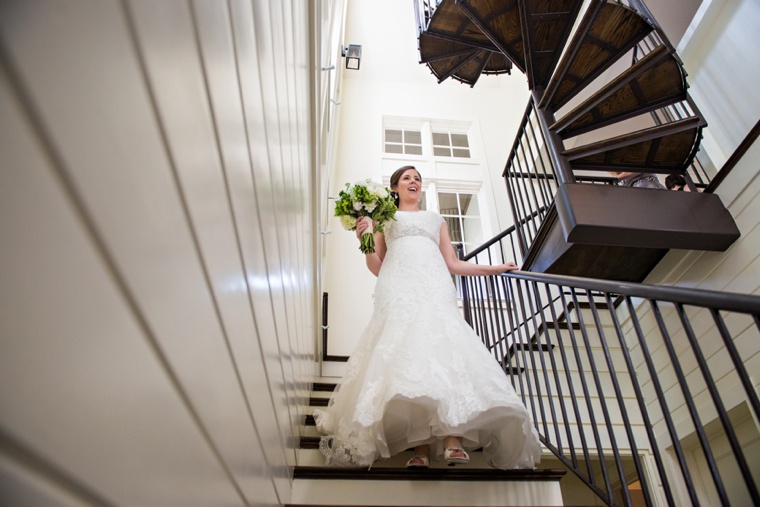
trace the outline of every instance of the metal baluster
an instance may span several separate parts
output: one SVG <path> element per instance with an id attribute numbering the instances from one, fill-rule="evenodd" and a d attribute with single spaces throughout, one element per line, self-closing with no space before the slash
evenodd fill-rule
<path id="1" fill-rule="evenodd" d="M 609 308 L 609 312 L 616 332 L 630 380 L 637 398 L 637 404 L 645 426 L 647 430 L 651 430 L 651 422 L 648 413 L 635 371 L 635 367 L 631 359 L 629 348 L 625 339 L 625 335 L 617 315 L 614 304 L 609 293 L 605 293 L 605 299 Z M 646 472 L 643 467 L 630 422 L 628 418 L 624 415 L 625 426 L 639 480 L 641 483 L 643 496 L 647 505 L 653 505 L 648 483 Z M 619 397 L 621 410 L 626 411 L 617 381 L 615 383 L 616 393 Z M 653 435 L 650 435 L 650 442 L 652 447 L 656 447 L 656 440 L 652 439 Z"/>
<path id="2" fill-rule="evenodd" d="M 590 457 L 588 451 L 588 446 L 581 422 L 582 420 L 572 375 L 570 369 L 564 342 L 560 336 L 558 336 L 560 351 L 562 357 L 562 361 L 565 366 L 565 374 L 568 387 L 575 420 L 579 427 L 579 434 L 585 463 L 590 467 Z M 573 323 L 571 319 L 571 313 L 565 295 L 564 286 L 560 286 L 560 298 L 565 315 L 573 350 L 577 349 L 576 341 L 574 336 Z M 567 421 L 572 462 L 574 469 L 578 467 L 577 457 L 571 434 L 569 427 L 569 418 Z M 575 369 L 579 369 L 577 364 Z M 579 310 L 576 305 L 576 309 Z"/>
<path id="3" fill-rule="evenodd" d="M 603 328 L 596 305 L 596 303 L 591 291 L 587 291 L 590 307 L 604 354 L 612 384 L 626 429 L 630 432 L 630 422 L 627 413 L 614 366 Z M 610 415 L 605 396 L 598 375 L 598 368 L 594 365 L 592 369 L 599 395 L 599 399 L 603 412 L 619 478 L 622 485 L 621 490 L 627 505 L 631 505 L 631 500 L 627 485 L 625 474 L 622 465 L 622 459 L 619 452 L 619 448 L 612 423 L 612 419 Z M 591 350 L 590 344 L 586 343 L 590 354 Z M 633 437 L 629 433 L 629 440 Z M 629 444 L 633 445 L 633 441 L 629 441 Z"/>
<path id="4" fill-rule="evenodd" d="M 583 370 L 579 347 L 574 340 L 573 347 L 576 361 L 584 390 L 584 396 L 589 414 L 591 426 L 597 448 L 596 453 L 599 458 L 605 484 L 605 489 L 609 498 L 612 498 L 612 490 L 602 446 L 594 409 L 591 402 L 591 397 Z M 583 317 L 582 312 L 577 313 L 580 325 L 581 337 L 586 347 L 586 352 L 589 360 L 599 397 L 601 399 L 602 395 L 598 390 L 599 381 L 590 346 L 590 342 Z M 572 289 L 572 296 L 575 307 L 580 308 L 575 290 Z M 595 486 L 595 476 L 589 468 L 589 477 Z M 583 425 L 580 430 L 583 431 Z"/>
<path id="5" fill-rule="evenodd" d="M 542 353 L 542 347 L 540 336 L 543 335 L 546 339 L 547 350 L 554 375 L 555 385 L 556 383 L 560 404 L 562 399 L 561 386 L 558 377 L 555 360 L 552 351 L 549 333 L 549 324 L 545 318 L 544 307 L 541 303 L 540 291 L 537 282 L 533 282 L 532 285 L 535 299 L 542 324 L 543 332 L 536 332 L 536 343 L 538 346 L 538 353 L 544 377 L 551 416 L 554 423 L 554 427 L 557 444 L 556 447 L 559 453 L 563 454 L 561 433 L 557 421 L 556 410 L 554 404 L 550 379 L 546 365 L 545 354 Z M 553 321 L 556 331 L 557 321 L 553 309 L 551 296 L 547 291 L 547 304 L 552 310 Z M 564 417 L 567 417 L 562 404 L 563 409 L 562 412 Z M 546 284 L 541 284 L 545 287 L 545 291 L 548 289 Z"/>
<path id="6" fill-rule="evenodd" d="M 706 459 L 717 491 L 723 505 L 729 505 L 727 494 L 725 488 L 721 479 L 702 424 L 693 401 L 693 398 L 687 383 L 676 352 L 671 341 L 660 309 L 657 301 L 649 300 L 651 305 L 667 351 L 676 375 L 677 381 L 683 395 L 683 400 L 687 407 Z M 688 484 L 688 488 L 693 490 L 694 486 L 689 475 Z M 698 501 L 694 497 L 694 503 L 698 505 Z"/>

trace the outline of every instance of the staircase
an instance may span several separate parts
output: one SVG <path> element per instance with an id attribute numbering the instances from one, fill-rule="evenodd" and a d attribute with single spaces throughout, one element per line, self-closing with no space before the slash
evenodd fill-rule
<path id="1" fill-rule="evenodd" d="M 324 465 L 324 457 L 318 449 L 320 439 L 312 415 L 307 415 L 302 428 L 298 456 L 298 464 L 295 468 L 292 507 L 344 505 L 365 506 L 507 506 L 532 505 L 551 506 L 564 505 L 559 483 L 567 471 L 553 459 L 536 470 L 496 470 L 486 464 L 481 452 L 472 452 L 470 464 L 448 467 L 445 463 L 431 461 L 431 468 L 426 470 L 407 470 L 404 463 L 414 455 L 411 449 L 386 460 L 377 461 L 370 469 L 330 467 Z M 335 384 L 335 378 L 323 378 L 313 384 L 309 413 L 316 407 L 326 406 Z"/>
<path id="2" fill-rule="evenodd" d="M 581 15 L 582 0 L 445 0 L 439 1 L 417 0 L 416 5 L 420 62 L 426 64 L 440 82 L 450 77 L 473 87 L 481 75 L 510 72 L 512 66 L 525 73 L 533 95 L 504 173 L 516 222 L 520 228 L 523 268 L 531 271 L 640 282 L 671 248 L 724 251 L 740 236 L 736 224 L 716 195 L 695 192 L 676 195 L 588 182 L 610 182 L 607 172 L 679 173 L 694 181 L 690 168 L 696 156 L 706 122 L 689 96 L 685 72 L 673 48 L 641 0 L 592 0 Z M 610 136 L 605 129 L 614 124 L 626 133 Z"/>
<path id="3" fill-rule="evenodd" d="M 505 171 L 525 270 L 640 282 L 671 248 L 726 250 L 740 234 L 718 197 L 708 193 L 667 192 L 593 184 L 609 171 L 622 171 L 684 174 L 696 191 L 690 172 L 706 123 L 687 93 L 686 73 L 673 49 L 641 1 L 591 0 L 582 14 L 583 0 L 414 0 L 421 63 L 426 64 L 439 83 L 450 78 L 473 87 L 482 75 L 511 74 L 513 66 L 525 74 L 533 94 L 520 132 L 538 131 L 537 138 L 516 140 Z M 644 482 L 633 439 L 629 440 L 633 458 L 617 455 L 616 430 L 607 422 L 608 439 L 599 436 L 595 422 L 580 424 L 583 411 L 575 407 L 574 421 L 541 412 L 542 441 L 554 456 L 545 455 L 540 469 L 500 471 L 489 468 L 477 451 L 468 466 L 449 467 L 435 462 L 429 470 L 406 470 L 404 464 L 413 455 L 411 450 L 374 464 L 370 469 L 326 467 L 318 449 L 319 439 L 312 416 L 305 417 L 294 475 L 292 507 L 312 505 L 565 505 L 559 485 L 568 467 L 608 504 L 632 504 L 626 478 L 634 469 Z M 562 393 L 558 373 L 580 371 L 574 361 L 558 366 L 553 362 L 555 344 L 550 340 L 581 329 L 582 313 L 566 307 L 563 317 L 539 326 L 522 341 L 497 331 L 494 341 L 485 340 L 514 383 L 543 390 L 551 400 L 552 391 Z M 599 449 L 595 459 L 587 445 L 566 449 L 548 430 L 550 423 L 571 437 L 577 422 L 581 440 L 591 431 Z M 325 406 L 334 387 L 328 377 L 314 384 L 309 406 Z M 632 63 L 611 79 L 605 76 L 633 52 Z M 597 373 L 606 371 L 602 365 L 591 365 L 599 393 L 596 399 L 605 400 Z M 610 476 L 603 460 L 614 452 L 617 478 Z M 623 135 L 606 135 L 608 126 L 625 123 L 629 127 Z M 541 403 L 541 394 L 528 400 L 536 416 L 534 403 Z M 595 340 L 607 347 L 602 330 Z M 527 320 L 509 332 L 517 334 Z M 495 353 L 506 343 L 507 354 Z M 499 308 L 498 303 L 478 307 Z M 585 411 L 594 419 L 594 409 Z"/>

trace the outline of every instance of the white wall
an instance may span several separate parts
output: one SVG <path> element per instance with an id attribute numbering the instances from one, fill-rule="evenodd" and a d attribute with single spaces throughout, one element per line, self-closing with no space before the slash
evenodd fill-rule
<path id="1" fill-rule="evenodd" d="M 512 221 L 505 184 L 501 176 L 529 95 L 525 76 L 515 69 L 513 75 L 483 76 L 473 88 L 452 80 L 439 84 L 426 66 L 419 64 L 413 3 L 407 0 L 391 0 L 380 2 L 348 0 L 345 43 L 362 44 L 363 53 L 360 70 L 344 70 L 339 109 L 340 120 L 336 166 L 330 194 L 335 196 L 345 183 L 370 177 L 380 182 L 383 156 L 382 116 L 392 116 L 472 122 L 475 131 L 482 133 L 482 140 L 472 139 L 473 151 L 485 174 L 484 193 L 493 235 L 510 226 Z M 337 219 L 332 219 L 326 250 L 325 289 L 329 294 L 329 354 L 349 355 L 372 310 L 372 293 L 376 279 L 367 271 L 354 234 L 342 230 Z M 352 318 L 346 318 L 348 308 Z"/>
<path id="2" fill-rule="evenodd" d="M 760 96 L 757 92 L 760 75 L 760 54 L 757 49 L 760 42 L 760 35 L 757 28 L 760 24 L 760 4 L 755 0 L 704 0 L 692 23 L 678 48 L 689 76 L 690 93 L 707 120 L 708 124 L 702 146 L 717 167 L 721 167 L 750 130 L 760 119 Z"/>
<path id="3" fill-rule="evenodd" d="M 122 2 L 19 0 L 0 3 L 0 109 L 3 164 L 0 174 L 0 487 L 3 505 L 278 505 L 289 501 L 300 400 L 313 372 L 314 286 L 309 139 L 308 10 L 304 3 L 141 0 Z"/>

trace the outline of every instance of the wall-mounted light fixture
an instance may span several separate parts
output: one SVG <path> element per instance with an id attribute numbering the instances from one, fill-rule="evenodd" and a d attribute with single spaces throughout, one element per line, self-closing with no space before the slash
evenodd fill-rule
<path id="1" fill-rule="evenodd" d="M 346 58 L 346 69 L 358 70 L 360 67 L 360 63 L 362 51 L 362 45 L 349 44 L 348 46 L 342 48 L 342 56 Z"/>

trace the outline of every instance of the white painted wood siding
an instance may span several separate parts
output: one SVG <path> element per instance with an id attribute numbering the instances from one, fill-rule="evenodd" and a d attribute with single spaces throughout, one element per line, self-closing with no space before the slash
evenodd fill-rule
<path id="1" fill-rule="evenodd" d="M 191 0 L 68 1 L 16 0 L 0 2 L 0 143 L 3 161 L 0 181 L 0 504 L 20 505 L 278 505 L 289 501 L 303 394 L 314 373 L 314 230 L 310 135 L 309 4 L 301 1 L 270 2 Z"/>

